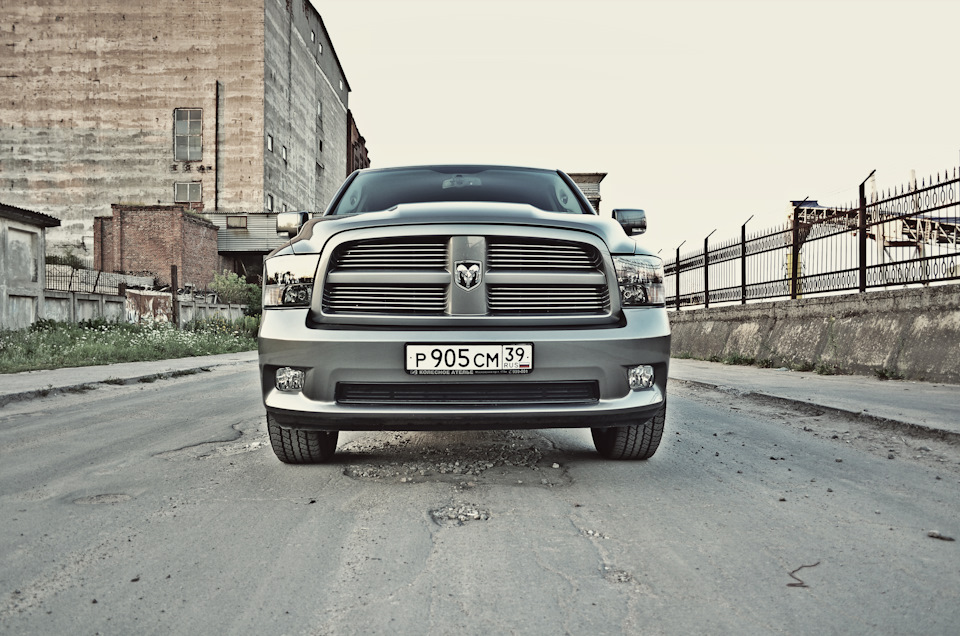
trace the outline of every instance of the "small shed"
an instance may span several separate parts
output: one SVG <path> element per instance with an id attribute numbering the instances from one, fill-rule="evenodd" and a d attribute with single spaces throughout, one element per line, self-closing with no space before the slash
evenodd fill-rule
<path id="1" fill-rule="evenodd" d="M 0 329 L 19 329 L 28 327 L 39 318 L 43 318 L 43 306 L 45 283 L 45 228 L 61 226 L 61 220 L 48 215 L 0 203 L 0 274 Z"/>

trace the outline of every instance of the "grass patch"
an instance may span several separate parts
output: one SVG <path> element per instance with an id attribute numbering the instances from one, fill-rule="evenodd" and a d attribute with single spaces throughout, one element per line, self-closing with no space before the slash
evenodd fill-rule
<path id="1" fill-rule="evenodd" d="M 815 372 L 820 375 L 838 375 L 842 373 L 839 367 L 835 365 L 831 365 L 827 363 L 821 361 L 816 364 L 815 368 Z"/>
<path id="2" fill-rule="evenodd" d="M 250 351 L 257 348 L 256 334 L 259 327 L 259 316 L 248 316 L 235 322 L 221 319 L 207 319 L 195 321 L 180 329 L 166 323 L 112 323 L 101 320 L 67 323 L 45 320 L 39 321 L 26 330 L 0 331 L 0 373 L 11 373 L 32 370 L 88 366 L 124 362 L 147 361 Z"/>
<path id="3" fill-rule="evenodd" d="M 723 360 L 724 363 L 729 365 L 750 366 L 755 363 L 755 358 L 737 353 L 730 353 Z"/>

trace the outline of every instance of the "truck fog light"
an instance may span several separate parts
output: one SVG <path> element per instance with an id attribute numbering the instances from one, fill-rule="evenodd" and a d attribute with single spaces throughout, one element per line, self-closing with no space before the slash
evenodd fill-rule
<path id="1" fill-rule="evenodd" d="M 276 370 L 276 388 L 281 391 L 299 391 L 303 389 L 305 375 L 303 370 L 296 369 L 289 367 L 283 367 Z"/>
<path id="2" fill-rule="evenodd" d="M 648 365 L 642 365 L 636 367 L 630 368 L 628 372 L 629 382 L 631 389 L 635 390 L 648 389 L 654 385 L 654 371 L 652 366 Z"/>

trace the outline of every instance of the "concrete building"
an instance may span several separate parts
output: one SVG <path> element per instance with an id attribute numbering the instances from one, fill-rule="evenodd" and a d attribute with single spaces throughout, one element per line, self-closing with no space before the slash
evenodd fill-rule
<path id="1" fill-rule="evenodd" d="M 599 213 L 601 197 L 600 194 L 600 183 L 608 174 L 598 172 L 596 173 L 568 173 L 568 175 L 580 189 L 588 199 L 596 211 Z"/>
<path id="2" fill-rule="evenodd" d="M 47 243 L 52 253 L 68 248 L 92 262 L 94 254 L 94 217 L 110 215 L 113 203 L 127 208 L 178 205 L 190 207 L 221 228 L 217 245 L 227 267 L 259 266 L 261 255 L 279 242 L 270 222 L 245 219 L 285 210 L 323 210 L 356 158 L 356 144 L 364 144 L 348 111 L 350 86 L 321 17 L 309 0 L 161 0 L 133 5 L 125 0 L 25 0 L 0 3 L 0 43 L 4 61 L 0 88 L 0 199 L 62 219 L 62 227 L 51 228 Z"/>

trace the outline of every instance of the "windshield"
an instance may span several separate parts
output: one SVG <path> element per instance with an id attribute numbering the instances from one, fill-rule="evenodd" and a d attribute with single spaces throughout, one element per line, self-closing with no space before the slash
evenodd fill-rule
<path id="1" fill-rule="evenodd" d="M 329 214 L 347 215 L 386 210 L 399 204 L 425 202 L 498 202 L 528 204 L 545 211 L 575 214 L 592 214 L 593 212 L 557 172 L 517 168 L 488 168 L 472 166 L 450 166 L 444 167 L 416 168 L 362 172 L 351 182 Z"/>

